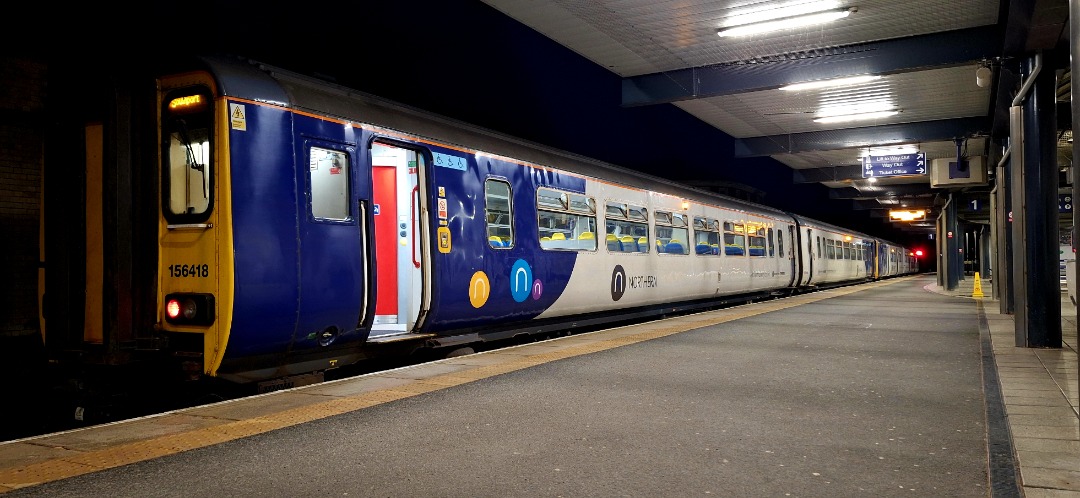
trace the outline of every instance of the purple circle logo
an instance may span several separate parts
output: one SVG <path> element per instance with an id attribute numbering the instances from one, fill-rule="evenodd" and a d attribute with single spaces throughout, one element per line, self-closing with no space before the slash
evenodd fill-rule
<path id="1" fill-rule="evenodd" d="M 533 282 L 532 289 L 532 299 L 537 300 L 541 297 L 543 290 L 543 286 L 542 281 L 538 279 Z"/>

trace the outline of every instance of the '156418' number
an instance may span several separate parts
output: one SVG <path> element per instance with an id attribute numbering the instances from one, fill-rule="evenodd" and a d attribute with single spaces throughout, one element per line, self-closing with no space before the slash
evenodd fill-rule
<path id="1" fill-rule="evenodd" d="M 195 264 L 190 265 L 171 265 L 167 267 L 171 277 L 202 277 L 204 278 L 209 276 L 209 268 L 208 264 L 199 265 Z"/>

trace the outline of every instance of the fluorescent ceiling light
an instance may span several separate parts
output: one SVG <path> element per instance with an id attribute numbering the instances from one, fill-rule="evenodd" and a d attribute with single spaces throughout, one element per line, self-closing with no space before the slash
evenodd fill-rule
<path id="1" fill-rule="evenodd" d="M 912 145 L 908 145 L 877 147 L 869 147 L 860 151 L 860 157 L 892 155 L 915 154 L 920 152 L 918 145 Z"/>
<path id="2" fill-rule="evenodd" d="M 817 13 L 830 10 L 835 10 L 842 7 L 840 0 L 797 0 L 781 4 L 771 3 L 765 6 L 753 6 L 736 10 L 734 14 L 725 18 L 721 28 L 727 28 L 743 25 L 758 23 L 780 19 Z"/>
<path id="3" fill-rule="evenodd" d="M 858 99 L 851 101 L 832 101 L 818 109 L 816 115 L 819 117 L 827 117 L 843 115 L 848 115 L 896 110 L 896 103 L 890 98 L 877 98 L 868 100 Z"/>
<path id="4" fill-rule="evenodd" d="M 813 122 L 822 123 L 833 123 L 866 120 L 882 118 L 898 114 L 899 110 L 889 110 L 887 111 L 881 111 L 861 113 L 854 114 L 826 116 L 815 118 Z"/>
<path id="5" fill-rule="evenodd" d="M 780 88 L 780 90 L 791 91 L 796 91 L 825 88 L 830 88 L 858 84 L 880 79 L 882 76 L 874 75 L 862 75 L 857 76 L 805 82 L 788 85 Z"/>
<path id="6" fill-rule="evenodd" d="M 818 100 L 821 107 L 832 107 L 862 105 L 877 105 L 894 103 L 895 97 L 889 88 L 870 84 L 857 87 L 829 88 L 820 90 Z"/>
<path id="7" fill-rule="evenodd" d="M 744 36 L 794 28 L 825 23 L 842 18 L 847 17 L 855 8 L 849 9 L 839 9 L 803 15 L 799 15 L 761 22 L 736 25 L 719 29 L 716 33 L 722 37 Z"/>

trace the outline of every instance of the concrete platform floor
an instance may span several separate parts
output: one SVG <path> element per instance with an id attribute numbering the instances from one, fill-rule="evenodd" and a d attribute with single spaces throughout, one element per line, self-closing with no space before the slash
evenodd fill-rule
<path id="1" fill-rule="evenodd" d="M 968 275 L 953 291 L 947 291 L 935 282 L 924 287 L 929 291 L 962 299 L 980 299 L 989 326 L 997 370 L 1024 493 L 1027 498 L 1080 497 L 1080 390 L 1078 386 L 1077 325 L 1077 309 L 1063 288 L 1061 306 L 1062 349 L 1016 347 L 1014 315 L 1000 314 L 999 302 L 991 297 L 992 282 L 988 279 L 980 279 L 982 298 L 974 297 L 975 277 Z"/>
<path id="2" fill-rule="evenodd" d="M 1012 315 L 1000 315 L 992 298 L 972 299 L 970 278 L 952 293 L 939 288 L 928 275 L 849 287 L 551 340 L 101 426 L 0 443 L 0 493 L 12 496 L 545 496 L 686 495 L 753 496 L 995 496 L 1080 497 L 1080 427 L 1078 421 L 1075 305 L 1063 305 L 1064 348 L 1056 349 L 1015 348 Z M 990 409 L 992 396 L 1000 394 L 1004 426 L 995 431 Z M 1013 487 L 994 488 L 993 475 L 1015 474 Z M 851 317 L 877 310 L 871 329 Z M 834 327 L 844 340 L 820 332 L 820 326 Z M 981 362 L 971 346 L 982 339 L 984 353 Z M 631 353 L 646 344 L 656 358 Z M 649 381 L 647 390 L 636 389 L 630 380 Z M 982 414 L 979 391 L 987 398 L 987 416 Z M 909 306 L 889 307 L 895 295 Z M 839 420 L 860 410 L 864 418 Z M 633 413 L 655 417 L 645 424 Z M 930 402 L 913 408 L 908 399 Z M 957 332 L 935 334 L 943 326 Z"/>

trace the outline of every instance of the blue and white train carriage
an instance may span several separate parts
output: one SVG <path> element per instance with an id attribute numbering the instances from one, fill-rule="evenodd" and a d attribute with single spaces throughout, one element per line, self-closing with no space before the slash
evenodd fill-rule
<path id="1" fill-rule="evenodd" d="M 413 348 L 446 348 L 525 333 L 548 333 L 586 324 L 710 306 L 739 297 L 768 295 L 905 273 L 911 268 L 879 268 L 887 243 L 865 235 L 770 208 L 712 194 L 481 129 L 256 62 L 210 56 L 158 80 L 161 189 L 157 265 L 157 293 L 146 307 L 157 311 L 152 334 L 162 334 L 188 370 L 241 383 L 325 370 L 381 354 L 389 344 Z"/>

